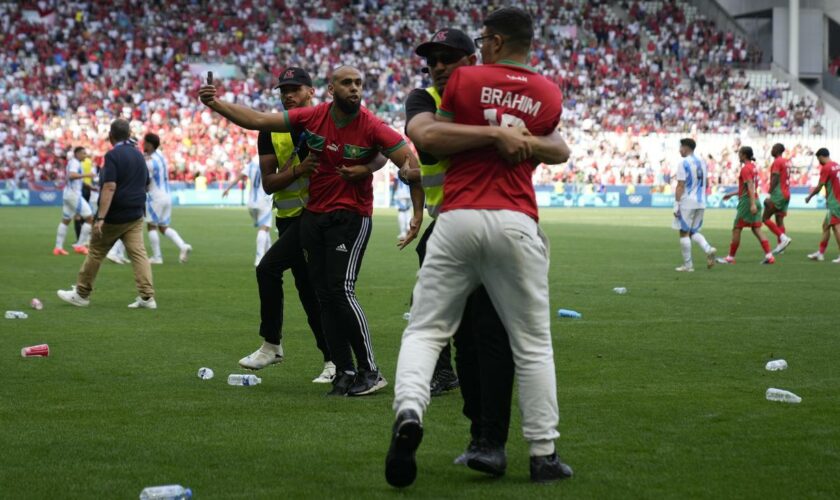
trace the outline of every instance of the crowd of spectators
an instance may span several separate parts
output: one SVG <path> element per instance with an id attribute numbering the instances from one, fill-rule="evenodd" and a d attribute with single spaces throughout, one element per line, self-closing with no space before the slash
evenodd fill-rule
<path id="1" fill-rule="evenodd" d="M 399 130 L 403 127 L 402 103 L 412 88 L 429 84 L 412 49 L 440 27 L 455 26 L 475 35 L 484 14 L 495 5 L 487 0 L 405 0 L 399 3 L 382 0 L 235 0 L 228 2 L 118 0 L 114 2 L 90 1 L 26 0 L 0 3 L 0 178 L 62 181 L 67 155 L 74 146 L 85 146 L 99 163 L 107 148 L 107 127 L 115 117 L 129 117 L 136 137 L 149 130 L 160 134 L 173 179 L 191 182 L 202 175 L 209 186 L 228 179 L 255 154 L 255 134 L 227 124 L 201 106 L 195 96 L 203 75 L 195 68 L 211 65 L 228 70 L 228 76 L 217 80 L 224 98 L 265 110 L 278 108 L 279 100 L 270 90 L 283 66 L 302 65 L 315 77 L 316 101 L 326 100 L 326 80 L 331 69 L 342 63 L 358 66 L 366 76 L 364 103 Z M 530 65 L 562 87 L 564 95 L 563 131 L 575 138 L 574 158 L 566 167 L 540 167 L 536 180 L 656 184 L 668 178 L 667 167 L 644 151 L 644 135 L 664 133 L 799 133 L 817 108 L 807 100 L 786 102 L 783 87 L 752 88 L 740 67 L 755 62 L 760 55 L 742 39 L 722 31 L 698 15 L 686 20 L 683 0 L 612 2 L 598 0 L 525 1 L 520 4 L 532 12 L 539 30 Z M 604 142 L 605 134 L 618 134 L 619 141 Z M 715 160 L 724 171 L 732 161 Z"/>

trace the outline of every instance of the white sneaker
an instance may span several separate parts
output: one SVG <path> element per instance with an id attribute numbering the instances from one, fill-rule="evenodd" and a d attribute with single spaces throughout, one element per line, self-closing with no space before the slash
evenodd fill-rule
<path id="1" fill-rule="evenodd" d="M 149 297 L 151 298 L 145 300 L 138 296 L 133 303 L 129 304 L 128 308 L 136 309 L 140 308 L 153 309 L 157 308 L 156 302 L 154 297 Z"/>
<path id="2" fill-rule="evenodd" d="M 150 264 L 163 264 L 163 260 L 162 257 L 158 256 L 156 257 L 151 257 L 148 259 Z"/>
<path id="3" fill-rule="evenodd" d="M 179 260 L 181 263 L 185 263 L 188 261 L 190 252 L 192 251 L 192 246 L 188 244 L 181 250 L 181 251 L 179 255 Z"/>
<path id="4" fill-rule="evenodd" d="M 675 271 L 680 272 L 694 272 L 694 267 L 690 266 L 683 265 L 676 268 L 675 267 Z"/>
<path id="5" fill-rule="evenodd" d="M 58 290 L 57 294 L 60 299 L 73 305 L 80 307 L 85 307 L 89 306 L 90 301 L 89 300 L 78 295 L 75 289 L 75 285 L 72 290 Z"/>
<path id="6" fill-rule="evenodd" d="M 837 258 L 832 260 L 831 262 L 836 264 L 840 264 L 840 257 Z"/>
<path id="7" fill-rule="evenodd" d="M 109 252 L 106 256 L 107 259 L 117 264 L 122 265 L 125 263 L 123 259 L 119 256 L 117 254 L 113 254 Z"/>
<path id="8" fill-rule="evenodd" d="M 275 353 L 263 351 L 261 348 L 249 355 L 239 360 L 239 365 L 244 368 L 252 370 L 259 370 L 273 364 L 281 363 L 284 359 L 282 347 L 281 345 L 279 351 Z"/>
<path id="9" fill-rule="evenodd" d="M 772 253 L 775 255 L 785 252 L 783 251 L 789 246 L 793 239 L 785 235 L 782 235 L 781 240 L 778 244 L 773 250 Z"/>
<path id="10" fill-rule="evenodd" d="M 710 269 L 715 265 L 716 261 L 716 254 L 717 250 L 715 247 L 711 247 L 709 252 L 706 254 L 707 260 L 707 268 Z"/>
<path id="11" fill-rule="evenodd" d="M 331 361 L 325 362 L 323 370 L 319 376 L 312 380 L 313 383 L 323 383 L 321 384 L 331 383 L 335 377 L 335 365 Z"/>
<path id="12" fill-rule="evenodd" d="M 808 259 L 817 261 L 821 262 L 824 261 L 824 255 L 818 251 L 807 255 Z"/>

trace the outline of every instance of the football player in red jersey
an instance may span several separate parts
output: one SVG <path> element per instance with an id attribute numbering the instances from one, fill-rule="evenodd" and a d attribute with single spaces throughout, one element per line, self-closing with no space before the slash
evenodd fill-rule
<path id="1" fill-rule="evenodd" d="M 772 253 L 777 254 L 783 252 L 793 240 L 785 234 L 784 220 L 790 200 L 790 161 L 783 156 L 785 149 L 781 143 L 775 143 L 771 149 L 771 154 L 774 158 L 771 168 L 771 174 L 769 192 L 769 197 L 765 199 L 764 204 L 763 223 L 777 236 L 778 244 Z M 770 219 L 775 216 L 775 222 Z"/>

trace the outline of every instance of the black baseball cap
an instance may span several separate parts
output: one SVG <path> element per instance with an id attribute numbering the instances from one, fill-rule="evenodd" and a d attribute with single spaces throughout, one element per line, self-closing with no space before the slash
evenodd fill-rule
<path id="1" fill-rule="evenodd" d="M 468 55 L 475 54 L 475 45 L 473 40 L 462 31 L 457 29 L 446 28 L 435 33 L 431 40 L 421 44 L 416 48 L 415 52 L 418 56 L 425 57 L 433 50 L 437 48 L 450 48 L 462 51 Z"/>
<path id="2" fill-rule="evenodd" d="M 827 148 L 821 148 L 816 151 L 815 156 L 820 157 L 828 157 L 830 156 L 829 151 Z"/>
<path id="3" fill-rule="evenodd" d="M 286 85 L 294 85 L 298 86 L 303 85 L 311 87 L 313 86 L 311 78 L 305 70 L 299 67 L 288 67 L 280 74 L 278 85 L 274 88 L 276 89 Z"/>

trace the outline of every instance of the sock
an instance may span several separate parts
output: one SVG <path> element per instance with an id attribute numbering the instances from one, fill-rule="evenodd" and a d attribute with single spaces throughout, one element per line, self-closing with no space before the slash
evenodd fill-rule
<path id="1" fill-rule="evenodd" d="M 828 241 L 821 241 L 819 247 L 819 252 L 820 254 L 824 254 L 826 250 L 828 245 Z"/>
<path id="2" fill-rule="evenodd" d="M 66 237 L 67 229 L 68 229 L 68 225 L 62 222 L 60 222 L 57 229 L 56 241 L 55 248 L 63 248 L 63 244 Z"/>
<path id="3" fill-rule="evenodd" d="M 684 265 L 687 267 L 693 267 L 692 261 L 691 250 L 691 240 L 688 236 L 680 238 L 680 244 Z"/>
<path id="4" fill-rule="evenodd" d="M 161 253 L 159 232 L 155 229 L 156 230 L 149 230 L 148 233 L 152 251 L 152 258 L 161 258 Z"/>
<path id="5" fill-rule="evenodd" d="M 121 240 L 118 239 L 114 244 L 109 252 L 109 254 L 124 258 L 125 256 L 125 250 L 124 245 Z"/>
<path id="6" fill-rule="evenodd" d="M 786 229 L 784 225 L 785 224 L 778 224 L 778 226 L 780 229 L 782 233 L 786 235 Z"/>
<path id="7" fill-rule="evenodd" d="M 555 444 L 553 440 L 540 440 L 536 441 L 530 441 L 529 452 L 530 456 L 534 457 L 539 456 L 547 456 L 555 454 Z"/>
<path id="8" fill-rule="evenodd" d="M 166 232 L 164 233 L 169 239 L 175 243 L 179 250 L 184 250 L 186 244 L 177 232 L 172 228 L 167 228 Z"/>
<path id="9" fill-rule="evenodd" d="M 711 245 L 707 241 L 703 235 L 699 233 L 695 233 L 691 236 L 691 240 L 698 244 L 704 252 L 708 254 L 711 250 Z"/>
<path id="10" fill-rule="evenodd" d="M 262 230 L 258 230 L 257 234 L 256 243 L 256 248 L 257 250 L 256 255 L 257 259 L 261 259 L 264 254 L 266 250 L 270 245 L 270 236 L 268 232 Z"/>
<path id="11" fill-rule="evenodd" d="M 90 241 L 91 232 L 92 228 L 91 224 L 85 222 L 81 228 L 79 239 L 77 243 L 78 245 L 87 246 Z"/>
<path id="12" fill-rule="evenodd" d="M 781 239 L 781 235 L 784 234 L 777 224 L 771 220 L 769 219 L 765 221 L 764 222 L 764 223 L 768 228 L 771 231 L 777 236 L 780 241 Z"/>
<path id="13" fill-rule="evenodd" d="M 769 241 L 765 239 L 766 240 L 761 240 L 761 245 L 766 255 L 772 255 Z"/>
<path id="14" fill-rule="evenodd" d="M 278 354 L 280 350 L 280 345 L 278 344 L 272 344 L 265 341 L 264 341 L 260 349 L 264 352 L 274 354 Z"/>
<path id="15" fill-rule="evenodd" d="M 730 247 L 729 256 L 734 258 L 736 254 L 740 244 L 740 242 L 731 242 Z"/>
<path id="16" fill-rule="evenodd" d="M 269 229 L 268 231 L 264 231 L 265 235 L 266 235 L 264 244 L 263 255 L 268 252 L 272 245 L 271 233 Z"/>

